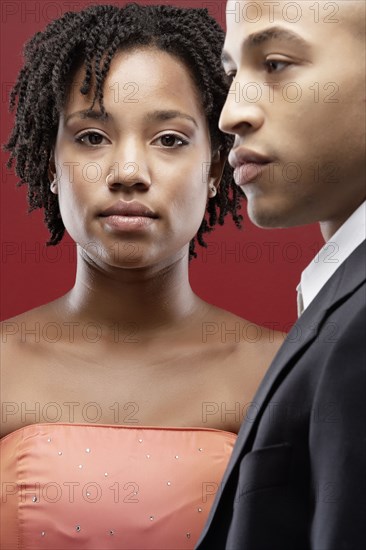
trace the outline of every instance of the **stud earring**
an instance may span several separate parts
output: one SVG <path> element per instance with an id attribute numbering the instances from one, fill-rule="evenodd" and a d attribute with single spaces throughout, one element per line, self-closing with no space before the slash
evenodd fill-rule
<path id="1" fill-rule="evenodd" d="M 209 186 L 210 198 L 212 198 L 216 196 L 217 192 L 217 191 L 216 187 L 212 184 L 210 185 Z"/>
<path id="2" fill-rule="evenodd" d="M 57 178 L 55 177 L 51 183 L 50 184 L 50 189 L 52 193 L 57 194 L 58 186 Z"/>

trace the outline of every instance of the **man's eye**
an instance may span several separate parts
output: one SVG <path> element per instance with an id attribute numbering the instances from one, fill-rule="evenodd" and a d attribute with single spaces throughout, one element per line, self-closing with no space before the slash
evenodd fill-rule
<path id="1" fill-rule="evenodd" d="M 264 64 L 267 71 L 269 73 L 279 72 L 286 68 L 286 67 L 290 65 L 290 63 L 285 61 L 275 60 L 266 60 Z"/>
<path id="2" fill-rule="evenodd" d="M 176 148 L 184 146 L 189 144 L 189 142 L 181 137 L 177 135 L 170 133 L 172 134 L 166 134 L 162 136 L 158 137 L 156 141 L 160 141 L 161 145 L 165 148 Z"/>
<path id="3" fill-rule="evenodd" d="M 98 133 L 94 132 L 86 132 L 76 138 L 76 141 L 85 145 L 92 146 L 97 146 L 102 144 L 103 140 L 107 139 L 102 135 Z"/>

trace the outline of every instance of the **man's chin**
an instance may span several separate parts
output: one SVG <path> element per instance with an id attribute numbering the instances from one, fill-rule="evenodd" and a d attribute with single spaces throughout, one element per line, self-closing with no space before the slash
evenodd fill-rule
<path id="1" fill-rule="evenodd" d="M 291 227 L 297 225 L 295 221 L 295 224 L 288 213 L 278 210 L 274 208 L 267 208 L 251 205 L 248 200 L 248 216 L 252 223 L 257 226 L 261 228 L 266 228 L 270 229 Z"/>

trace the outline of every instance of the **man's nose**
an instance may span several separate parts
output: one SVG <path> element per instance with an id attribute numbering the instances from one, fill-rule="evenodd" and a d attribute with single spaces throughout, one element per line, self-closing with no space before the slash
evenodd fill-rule
<path id="1" fill-rule="evenodd" d="M 263 91 L 259 84 L 241 79 L 236 78 L 233 82 L 227 96 L 219 121 L 219 127 L 223 132 L 234 135 L 243 136 L 260 128 L 264 121 L 264 114 L 261 103 Z"/>

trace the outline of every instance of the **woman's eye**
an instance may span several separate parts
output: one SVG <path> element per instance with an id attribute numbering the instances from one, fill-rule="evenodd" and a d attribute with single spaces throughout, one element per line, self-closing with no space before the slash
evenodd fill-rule
<path id="1" fill-rule="evenodd" d="M 290 63 L 285 61 L 275 60 L 267 60 L 264 64 L 268 73 L 280 72 L 288 66 L 290 65 Z"/>
<path id="2" fill-rule="evenodd" d="M 98 133 L 94 132 L 87 132 L 77 137 L 76 140 L 79 144 L 80 143 L 90 146 L 95 146 L 102 145 L 103 140 L 107 139 L 102 135 Z"/>
<path id="3" fill-rule="evenodd" d="M 156 141 L 160 141 L 161 145 L 165 148 L 174 148 L 181 147 L 187 145 L 188 145 L 189 142 L 181 137 L 177 135 L 173 134 L 165 134 L 157 139 Z"/>

